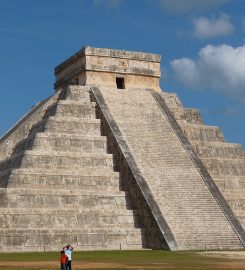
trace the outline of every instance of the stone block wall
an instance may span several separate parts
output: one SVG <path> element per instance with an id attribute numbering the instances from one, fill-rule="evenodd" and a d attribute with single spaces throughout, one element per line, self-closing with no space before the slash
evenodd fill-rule
<path id="1" fill-rule="evenodd" d="M 60 93 L 56 93 L 56 94 L 47 99 L 43 101 L 38 103 L 37 105 L 33 107 L 31 111 L 29 112 L 19 121 L 1 138 L 0 139 L 0 161 L 10 157 L 17 142 L 18 142 L 27 137 L 31 128 L 33 124 L 38 122 L 42 120 L 42 116 L 43 117 L 48 106 L 49 106 L 56 101 Z"/>
<path id="2" fill-rule="evenodd" d="M 101 134 L 107 137 L 108 145 L 108 152 L 113 154 L 114 160 L 115 170 L 120 172 L 121 181 L 120 184 L 120 188 L 128 193 L 134 209 L 138 209 L 139 221 L 145 232 L 145 241 L 144 246 L 153 249 L 170 249 L 158 225 L 152 209 L 154 206 L 145 195 L 137 182 L 137 177 L 142 178 L 133 158 L 130 154 L 127 144 L 122 138 L 118 127 L 116 123 L 108 110 L 103 98 L 100 94 L 100 91 L 93 87 L 92 94 L 92 101 L 97 102 L 96 117 L 101 120 Z M 124 155 L 128 151 L 127 157 Z"/>
<path id="3" fill-rule="evenodd" d="M 114 135 L 120 131 L 119 144 L 127 144 L 129 149 L 125 151 L 124 157 L 127 162 L 133 157 L 139 171 L 136 175 L 141 175 L 142 181 L 133 181 L 137 186 L 132 188 L 132 193 L 133 203 L 135 200 L 134 193 L 138 194 L 136 187 L 143 195 L 147 186 L 147 195 L 143 196 L 143 200 L 150 197 L 154 200 L 159 211 L 157 218 L 154 215 L 155 208 L 150 207 L 151 212 L 156 221 L 157 228 L 160 228 L 160 235 L 164 235 L 170 250 L 183 249 L 238 249 L 243 247 L 232 226 L 218 203 L 209 189 L 195 162 L 188 154 L 182 143 L 176 135 L 176 131 L 171 125 L 167 116 L 163 113 L 154 99 L 150 91 L 143 89 L 133 91 L 128 89 L 122 90 L 100 87 L 100 91 L 105 101 L 106 105 L 100 104 L 105 116 L 105 110 L 110 113 L 116 124 L 112 129 Z M 160 225 L 160 221 L 162 217 L 169 230 Z M 165 235 L 170 232 L 173 237 L 170 241 Z M 138 211 L 141 212 L 142 208 L 136 204 Z M 144 223 L 146 230 L 148 230 L 148 225 Z M 146 185 L 142 186 L 143 178 Z M 123 164 L 121 158 L 119 164 Z M 115 147 L 116 146 L 112 146 L 112 151 Z M 120 153 L 115 156 L 120 156 Z M 170 246 L 175 241 L 174 245 Z"/>
<path id="4" fill-rule="evenodd" d="M 117 87 L 116 82 L 117 77 L 123 78 L 125 86 L 128 89 L 137 87 L 140 88 L 148 88 L 156 91 L 160 91 L 159 84 L 161 55 L 139 52 L 132 52 L 120 50 L 105 49 L 88 47 L 84 47 L 79 51 L 62 63 L 56 67 L 55 72 L 56 78 L 55 89 L 59 89 L 67 84 L 92 85 L 112 87 Z"/>
<path id="5" fill-rule="evenodd" d="M 138 221 L 138 212 L 133 208 L 129 194 L 121 189 L 120 173 L 114 170 L 113 156 L 107 153 L 107 138 L 101 135 L 100 126 L 100 120 L 96 119 L 95 108 L 95 103 L 90 102 L 89 87 L 70 86 L 58 92 L 59 98 L 44 110 L 42 119 L 37 118 L 36 121 L 28 131 L 28 136 L 20 139 L 16 144 L 10 156 L 0 162 L 0 251 L 4 252 L 19 251 L 45 251 L 60 250 L 65 244 L 70 243 L 76 250 L 127 249 L 142 249 L 148 247 L 143 228 Z"/>
<path id="6" fill-rule="evenodd" d="M 187 109 L 182 106 L 176 94 L 163 92 L 161 94 L 165 100 L 169 108 L 178 122 L 184 133 L 187 137 L 198 155 L 208 170 L 213 179 L 227 201 L 235 214 L 245 229 L 244 199 L 245 197 L 245 190 L 244 186 L 245 180 L 245 153 L 241 145 L 233 143 L 226 142 L 223 133 L 218 127 L 205 125 L 201 119 L 200 114 L 194 109 Z M 191 114 L 188 112 L 195 112 Z"/>

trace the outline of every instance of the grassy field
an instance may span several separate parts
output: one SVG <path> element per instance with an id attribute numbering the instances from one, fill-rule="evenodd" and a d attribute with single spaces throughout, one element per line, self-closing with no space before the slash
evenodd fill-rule
<path id="1" fill-rule="evenodd" d="M 245 252 L 234 253 L 216 253 L 180 252 L 156 251 L 108 251 L 106 252 L 103 251 L 99 252 L 74 252 L 73 257 L 73 270 L 84 269 L 147 269 L 171 269 L 176 270 L 193 269 L 204 270 L 233 269 L 240 270 L 245 269 Z M 0 254 L 0 269 L 17 270 L 50 270 L 59 269 L 59 253 L 51 252 L 47 253 L 4 253 Z"/>

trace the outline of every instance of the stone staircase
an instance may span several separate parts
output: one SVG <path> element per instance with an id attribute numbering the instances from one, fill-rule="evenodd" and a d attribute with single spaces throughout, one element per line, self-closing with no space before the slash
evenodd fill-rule
<path id="1" fill-rule="evenodd" d="M 76 250 L 117 249 L 141 249 L 147 246 L 144 237 L 144 232 L 139 223 L 137 211 L 133 208 L 127 192 L 121 190 L 120 177 L 119 173 L 114 171 L 113 156 L 107 153 L 107 139 L 100 134 L 100 120 L 95 117 L 95 103 L 90 102 L 89 87 L 71 86 L 59 92 L 58 100 L 53 102 L 46 110 L 42 119 L 32 126 L 27 137 L 16 143 L 12 154 L 0 163 L 0 251 L 30 251 L 59 250 L 67 243 L 72 244 Z"/>
<path id="2" fill-rule="evenodd" d="M 204 124 L 198 111 L 194 109 L 185 109 L 182 105 L 176 94 L 163 92 L 161 94 L 176 119 L 198 155 L 206 167 L 236 216 L 245 230 L 245 153 L 241 145 L 233 143 L 227 143 L 221 130 L 215 126 L 208 126 Z"/>
<path id="3" fill-rule="evenodd" d="M 0 142 L 0 149 L 4 149 L 5 157 L 0 163 L 0 251 L 32 251 L 59 250 L 63 245 L 70 243 L 78 250 L 163 248 L 184 250 L 193 249 L 242 249 L 243 247 L 238 235 L 204 180 L 199 170 L 181 142 L 168 118 L 161 110 L 151 92 L 143 89 L 133 90 L 117 90 L 113 88 L 99 88 L 114 121 L 122 134 L 122 141 L 128 145 L 129 151 L 125 157 L 127 163 L 131 155 L 146 183 L 141 186 L 141 194 L 130 188 L 127 182 L 131 176 L 116 164 L 118 158 L 123 165 L 125 160 L 120 160 L 120 154 L 112 151 L 112 137 L 102 136 L 103 117 L 98 113 L 98 102 L 91 102 L 91 87 L 70 86 L 58 92 L 39 108 L 35 114 L 12 130 L 11 140 L 5 136 Z M 208 127 L 203 124 L 199 113 L 192 109 L 185 110 L 174 94 L 162 93 L 163 98 L 189 140 L 241 223 L 245 225 L 245 204 L 244 153 L 240 145 L 225 143 L 222 132 L 216 127 Z M 157 238 L 161 238 L 161 232 L 168 243 L 166 234 L 170 233 L 175 243 L 172 247 L 163 243 L 157 243 Z M 144 200 L 149 201 L 150 196 L 161 213 L 156 214 L 154 206 L 148 214 Z M 161 215 L 168 226 L 165 231 L 159 232 L 154 222 L 159 222 Z M 10 154 L 11 145 L 15 146 Z M 142 196 L 147 186 L 147 192 Z"/>
<path id="4" fill-rule="evenodd" d="M 125 89 L 121 90 L 103 87 L 99 88 L 105 102 L 101 107 L 107 106 L 110 113 L 120 130 L 123 139 L 127 144 L 134 159 L 148 185 L 152 195 L 171 230 L 177 244 L 177 249 L 239 249 L 244 248 L 238 236 L 223 211 L 210 191 L 198 169 L 177 136 L 171 125 L 150 92 L 142 89 L 129 91 Z M 215 142 L 220 141 L 221 134 L 217 128 L 210 127 L 196 133 L 192 136 L 202 136 L 206 138 L 216 137 Z M 181 111 L 178 107 L 176 114 Z M 198 121 L 198 116 L 196 120 L 193 116 L 194 121 Z"/>

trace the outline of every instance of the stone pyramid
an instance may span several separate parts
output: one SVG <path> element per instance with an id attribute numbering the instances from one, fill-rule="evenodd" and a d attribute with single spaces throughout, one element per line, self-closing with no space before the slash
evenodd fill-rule
<path id="1" fill-rule="evenodd" d="M 48 106 L 42 119 L 32 126 L 27 137 L 16 144 L 10 157 L 2 162 L 0 168 L 2 172 L 1 177 L 1 207 L 0 211 L 1 235 L 1 251 L 32 250 L 58 250 L 66 243 L 73 243 L 76 249 L 132 249 L 142 247 L 142 235 L 141 230 L 137 224 L 137 212 L 132 209 L 126 192 L 120 191 L 120 184 L 119 173 L 113 170 L 113 156 L 107 153 L 107 137 L 101 136 L 100 127 L 100 120 L 95 118 L 95 103 L 90 102 L 88 87 L 70 87 L 59 93 L 57 101 Z"/>
<path id="2" fill-rule="evenodd" d="M 245 244 L 245 214 L 244 209 L 245 155 L 241 145 L 226 143 L 222 133 L 218 128 L 204 125 L 197 110 L 184 108 L 176 95 L 160 91 L 159 85 L 160 71 L 160 55 L 87 47 L 79 51 L 56 68 L 55 94 L 37 105 L 0 139 L 0 251 L 32 251 L 59 250 L 63 245 L 70 243 L 78 250 L 131 249 L 162 249 L 179 250 L 202 249 L 243 249 Z"/>

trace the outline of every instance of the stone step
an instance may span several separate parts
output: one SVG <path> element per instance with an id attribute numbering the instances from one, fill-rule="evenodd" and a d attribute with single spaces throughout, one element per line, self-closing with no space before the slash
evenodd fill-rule
<path id="1" fill-rule="evenodd" d="M 224 189 L 222 192 L 223 196 L 227 199 L 230 199 L 239 200 L 244 198 L 245 200 L 245 196 L 244 189 Z"/>
<path id="2" fill-rule="evenodd" d="M 182 129 L 184 133 L 188 138 L 189 140 L 194 141 L 208 141 L 219 142 L 223 142 L 225 141 L 224 138 L 222 131 L 216 126 L 208 126 L 195 124 L 195 125 L 185 122 L 184 122 L 180 124 Z"/>
<path id="3" fill-rule="evenodd" d="M 28 214 L 33 215 L 45 215 L 43 214 L 52 215 L 65 215 L 64 209 L 65 210 L 67 214 L 68 212 L 72 215 L 89 215 L 112 216 L 112 215 L 117 216 L 138 216 L 138 212 L 136 210 L 128 209 L 122 206 L 118 206 L 118 208 L 110 208 L 104 209 L 107 211 L 100 211 L 99 207 L 91 209 L 83 208 L 75 208 L 71 205 L 68 205 L 70 206 L 63 209 L 51 208 L 53 207 L 45 208 L 19 208 L 21 207 L 13 208 L 1 208 L 0 206 L 0 215 L 24 215 Z"/>
<path id="4" fill-rule="evenodd" d="M 237 190 L 242 190 L 240 191 L 245 192 L 245 175 L 223 175 L 211 174 L 213 179 L 215 183 L 219 188 L 222 192 L 226 190 L 234 192 Z"/>
<path id="5" fill-rule="evenodd" d="M 112 181 L 109 179 L 102 179 L 102 181 L 105 180 L 102 184 L 101 179 L 97 177 L 98 178 L 92 177 L 81 177 L 78 179 L 74 178 L 70 179 L 66 179 L 59 182 L 58 183 L 57 178 L 51 177 L 39 178 L 32 180 L 29 176 L 30 180 L 29 181 L 22 177 L 15 176 L 15 178 L 11 177 L 10 179 L 6 179 L 6 183 L 2 182 L 0 187 L 7 188 L 25 188 L 40 189 L 44 189 L 48 188 L 58 190 L 66 188 L 70 190 L 79 190 L 83 189 L 92 190 L 96 192 L 103 190 L 113 193 L 121 189 L 121 185 L 118 180 L 117 182 L 111 183 Z"/>
<path id="6" fill-rule="evenodd" d="M 44 119 L 38 123 L 34 125 L 33 126 L 30 132 L 30 136 L 34 135 L 38 132 L 44 132 L 46 131 L 52 133 L 61 133 L 72 134 L 93 135 L 101 135 L 100 130 L 100 120 L 98 119 L 88 119 L 84 118 L 68 117 L 67 118 L 63 117 L 56 117 L 51 116 L 47 118 L 49 119 Z"/>
<path id="7" fill-rule="evenodd" d="M 211 173 L 212 177 L 216 183 L 222 191 L 226 189 L 245 189 L 245 175 L 222 175 L 214 173 Z"/>
<path id="8" fill-rule="evenodd" d="M 107 227 L 105 228 L 122 227 L 125 229 L 136 228 L 140 227 L 139 223 L 138 216 L 135 211 L 123 209 L 117 211 L 109 209 L 103 212 L 98 210 L 94 211 L 93 209 L 89 210 L 68 208 L 58 209 L 53 208 L 53 209 L 48 208 L 46 209 L 21 209 L 15 208 L 6 210 L 0 208 L 0 227 L 3 228 L 13 229 L 16 228 L 18 229 L 25 228 L 33 229 L 37 228 L 62 229 L 67 227 L 75 229 L 79 228 L 83 229 L 96 228 L 100 228 Z"/>
<path id="9" fill-rule="evenodd" d="M 105 171 L 98 172 L 94 176 L 91 172 L 95 172 L 93 170 L 89 173 L 85 172 L 78 174 L 68 174 L 51 171 L 47 171 L 44 167 L 44 173 L 38 173 L 33 170 L 29 170 L 23 171 L 23 169 L 16 169 L 12 171 L 11 170 L 7 171 L 0 176 L 0 187 L 26 187 L 37 188 L 41 189 L 47 187 L 47 186 L 52 189 L 62 189 L 66 188 L 71 189 L 79 189 L 84 188 L 96 190 L 101 190 L 99 189 L 108 190 L 119 190 L 121 185 L 119 175 L 118 173 L 111 174 L 113 173 Z"/>
<path id="10" fill-rule="evenodd" d="M 111 207 L 117 207 L 115 206 L 120 205 L 131 208 L 131 204 L 128 196 L 125 192 L 115 191 L 112 193 L 105 190 L 99 192 L 91 190 L 70 190 L 40 189 L 6 188 L 8 189 L 2 188 L 0 190 L 0 207 L 15 207 L 17 206 L 22 208 L 27 207 L 25 208 L 41 207 L 45 208 L 52 207 L 58 208 L 63 207 L 61 208 L 72 206 L 75 208 L 81 207 L 85 207 L 93 209 L 96 206 L 100 206 L 102 209 L 104 205 Z"/>
<path id="11" fill-rule="evenodd" d="M 144 231 L 140 227 L 137 212 L 132 210 L 132 205 L 128 194 L 120 190 L 120 182 L 119 173 L 113 171 L 113 162 L 112 155 L 106 153 L 107 145 L 106 138 L 101 136 L 100 121 L 95 118 L 95 103 L 89 103 L 90 96 L 87 88 L 68 87 L 65 91 L 61 92 L 59 101 L 47 109 L 43 119 L 31 128 L 28 138 L 20 142 L 16 147 L 12 157 L 0 164 L 0 187 L 4 183 L 7 188 L 0 188 L 0 251 L 42 251 L 46 250 L 55 251 L 59 250 L 67 243 L 72 244 L 75 250 L 128 249 L 142 249 L 145 242 Z"/>
<path id="12" fill-rule="evenodd" d="M 41 251 L 55 251 L 59 250 L 68 243 L 72 245 L 76 251 L 81 250 L 97 250 L 106 249 L 110 250 L 131 249 L 142 249 L 144 246 L 144 231 L 140 229 L 126 229 L 118 228 L 98 229 L 76 230 L 67 228 L 63 229 L 32 229 L 34 230 L 26 229 L 0 229 L 0 252 L 23 251 Z"/>
<path id="13" fill-rule="evenodd" d="M 52 149 L 56 151 L 60 150 L 67 151 L 73 151 L 94 152 L 105 152 L 107 147 L 107 138 L 103 136 L 87 136 L 72 134 L 40 132 L 38 132 L 32 137 L 27 138 L 23 140 L 16 145 L 13 153 L 15 154 L 25 150 L 36 149 L 41 149 L 43 148 L 48 149 Z"/>
<path id="14" fill-rule="evenodd" d="M 236 214 L 238 210 L 243 212 L 243 215 L 245 215 L 245 193 L 242 189 L 241 191 L 239 190 L 224 190 L 223 193 L 224 196 L 232 209 Z"/>
<path id="15" fill-rule="evenodd" d="M 227 189 L 223 191 L 223 195 L 228 199 L 240 200 L 240 199 L 244 200 L 243 199 L 245 200 L 245 194 L 244 190 L 238 190 L 240 189 L 232 190 Z"/>
<path id="16" fill-rule="evenodd" d="M 95 107 L 96 103 L 92 102 L 77 101 L 65 100 L 59 100 L 59 101 L 51 105 L 46 111 L 45 116 L 50 116 L 67 117 L 88 118 L 96 118 L 95 109 Z"/>
<path id="17" fill-rule="evenodd" d="M 244 219 L 245 217 L 245 211 L 241 209 L 237 209 L 233 212 L 235 212 L 237 218 L 238 216 L 240 219 L 240 217 Z"/>
<path id="18" fill-rule="evenodd" d="M 245 211 L 245 199 L 237 199 L 231 198 L 233 199 L 227 199 L 226 197 L 227 202 L 233 211 L 233 212 L 237 212 L 235 211 L 240 210 Z"/>
<path id="19" fill-rule="evenodd" d="M 236 158 L 241 159 L 245 159 L 245 153 L 241 145 L 223 142 L 209 142 L 191 141 L 191 142 L 199 157 L 204 158 L 226 158 L 231 159 Z"/>
<path id="20" fill-rule="evenodd" d="M 73 179 L 78 179 L 80 176 L 85 178 L 88 177 L 88 178 L 93 177 L 100 179 L 107 179 L 107 178 L 111 179 L 112 183 L 117 180 L 119 176 L 119 172 L 114 172 L 111 168 L 99 166 L 97 166 L 95 170 L 94 167 L 79 167 L 75 169 L 77 170 L 71 170 L 68 166 L 60 168 L 54 168 L 51 166 L 49 167 L 24 168 L 9 169 L 2 172 L 0 172 L 0 179 L 5 179 L 5 178 L 9 179 L 10 175 L 14 175 L 13 176 L 14 179 L 15 175 L 23 175 L 23 179 L 27 175 L 33 175 L 34 179 L 39 177 L 45 179 L 46 176 L 54 176 L 55 178 L 60 175 L 63 179 L 68 178 L 68 182 Z M 102 180 L 102 183 L 104 183 L 104 180 Z"/>
<path id="21" fill-rule="evenodd" d="M 218 237 L 214 234 L 210 239 L 203 240 L 199 240 L 205 237 L 205 234 L 199 234 L 201 235 L 196 235 L 196 238 L 190 241 L 189 238 L 185 239 L 180 239 L 181 244 L 180 249 L 187 250 L 236 250 L 243 250 L 241 249 L 243 248 L 238 246 L 236 241 L 235 241 L 231 238 L 223 238 L 222 235 Z"/>
<path id="22" fill-rule="evenodd" d="M 128 130 L 127 133 L 131 136 L 139 136 L 141 134 L 145 137 L 154 138 L 155 136 L 159 136 L 159 143 L 163 142 L 167 142 L 171 143 L 175 141 L 170 138 L 169 141 L 166 137 L 162 138 L 160 137 L 161 131 L 153 128 L 152 130 L 155 134 L 154 136 L 149 128 L 148 130 L 144 128 L 141 129 L 141 133 L 139 130 L 131 128 L 130 130 L 130 125 L 126 128 L 122 129 L 122 131 L 127 130 Z M 157 143 L 156 141 L 155 143 Z M 140 126 L 140 123 L 139 124 Z"/>
<path id="23" fill-rule="evenodd" d="M 95 170 L 88 167 L 81 167 L 76 170 L 68 170 L 63 168 L 59 168 L 58 170 L 51 168 L 44 168 L 40 167 L 36 168 L 18 168 L 10 170 L 6 170 L 5 172 L 0 173 L 0 177 L 1 176 L 12 173 L 13 174 L 26 174 L 47 175 L 62 175 L 71 177 L 86 176 L 99 176 L 118 177 L 120 172 L 116 172 L 107 167 L 102 167 L 98 166 Z"/>
<path id="24" fill-rule="evenodd" d="M 12 194 L 23 195 L 36 195 L 65 196 L 70 196 L 68 197 L 75 196 L 93 196 L 93 195 L 101 197 L 102 196 L 111 197 L 120 196 L 118 197 L 123 197 L 128 196 L 126 192 L 117 190 L 113 194 L 110 192 L 105 191 L 107 190 L 101 190 L 100 192 L 96 191 L 96 195 L 94 191 L 94 190 L 83 189 L 77 190 L 72 190 L 66 189 L 60 190 L 52 189 L 46 188 L 48 189 L 42 189 L 22 188 L 0 188 L 0 194 L 2 195 L 7 194 L 5 195 Z"/>
<path id="25" fill-rule="evenodd" d="M 245 188 L 243 187 L 244 188 L 234 187 L 235 186 L 228 187 L 226 186 L 225 188 L 221 188 L 222 190 L 223 195 L 228 194 L 234 194 L 234 195 L 238 193 L 240 193 L 245 194 Z"/>
<path id="26" fill-rule="evenodd" d="M 188 123 L 195 124 L 203 124 L 202 118 L 198 109 L 192 108 L 184 108 L 184 118 Z"/>
<path id="27" fill-rule="evenodd" d="M 213 239 L 213 235 L 219 235 L 222 227 L 222 236 L 225 241 L 220 238 L 221 249 L 227 245 L 226 241 L 231 239 L 236 248 L 242 248 L 241 242 L 215 199 L 208 188 L 205 181 L 202 176 L 197 165 L 192 158 L 192 154 L 184 148 L 174 124 L 171 118 L 167 116 L 168 111 L 163 112 L 164 108 L 160 108 L 158 104 L 150 92 L 123 91 L 113 91 L 103 86 L 100 91 L 113 118 L 116 122 L 122 134 L 123 139 L 127 144 L 133 156 L 136 163 L 142 174 L 153 197 L 164 217 L 180 248 L 192 249 L 196 247 L 193 243 L 204 242 L 208 239 L 215 247 L 217 247 L 215 239 Z M 190 132 L 193 137 L 205 141 L 224 141 L 223 135 L 217 127 L 208 127 L 201 125 L 186 124 L 186 132 Z M 189 231 L 189 236 L 186 240 L 186 231 Z M 143 191 L 145 186 L 139 186 Z M 206 228 L 212 229 L 208 232 Z M 104 104 L 99 104 L 102 108 Z M 148 194 L 148 190 L 144 190 Z"/>
<path id="28" fill-rule="evenodd" d="M 74 85 L 70 85 L 65 89 L 63 89 L 61 94 L 60 96 L 60 100 L 73 101 L 85 101 L 89 102 L 90 100 L 90 87 L 86 86 Z"/>
<path id="29" fill-rule="evenodd" d="M 236 242 L 232 236 L 233 235 L 225 235 L 223 230 L 218 233 L 213 233 L 211 228 L 204 231 L 202 231 L 196 234 L 196 239 L 202 239 L 201 241 L 202 242 L 212 242 L 212 239 L 215 240 L 219 239 L 219 243 L 220 241 L 224 243 L 225 243 L 225 241 L 229 239 L 230 240 L 234 243 L 236 243 Z M 183 241 L 188 241 L 188 239 L 192 238 L 194 241 L 193 236 L 191 238 L 192 231 L 191 233 L 191 230 L 187 232 L 186 233 L 184 236 L 177 238 L 179 239 L 183 239 Z M 205 233 L 210 235 L 210 238 L 203 239 L 202 238 L 201 236 L 205 235 Z M 215 241 L 214 242 L 215 244 Z"/>
<path id="30" fill-rule="evenodd" d="M 54 212 L 56 214 L 61 214 L 64 210 L 67 211 L 72 214 L 82 214 L 82 213 L 86 214 L 91 213 L 91 214 L 95 213 L 100 213 L 100 215 L 111 215 L 115 213 L 119 215 L 123 215 L 123 214 L 127 215 L 131 215 L 133 212 L 133 215 L 138 216 L 138 212 L 132 207 L 126 207 L 122 204 L 118 204 L 117 207 L 112 207 L 109 205 L 95 205 L 92 207 L 85 205 L 82 207 L 74 207 L 74 205 L 70 204 L 66 205 L 64 206 L 66 207 L 61 208 L 50 206 L 46 208 L 45 207 L 41 208 L 40 205 L 36 207 L 32 207 L 24 208 L 20 206 L 12 207 L 5 208 L 0 206 L 0 215 L 5 215 L 9 214 L 14 215 L 19 213 L 23 213 L 30 212 L 30 214 L 43 214 L 46 212 L 49 214 Z"/>
<path id="31" fill-rule="evenodd" d="M 229 176 L 227 175 L 234 176 L 240 176 L 245 175 L 245 159 L 229 159 L 219 158 L 221 159 L 215 158 L 202 158 L 202 162 L 203 162 L 205 166 L 211 174 L 218 175 L 222 175 Z"/>
<path id="32" fill-rule="evenodd" d="M 44 166 L 45 168 L 49 168 L 53 167 L 57 169 L 64 166 L 70 166 L 70 169 L 75 169 L 80 166 L 93 167 L 102 166 L 113 168 L 113 159 L 111 154 L 97 153 L 89 153 L 69 152 L 49 151 L 47 154 L 47 151 L 26 150 L 26 151 L 19 153 L 0 163 L 0 171 L 4 171 L 13 168 L 19 168 L 20 166 L 23 168 Z"/>

